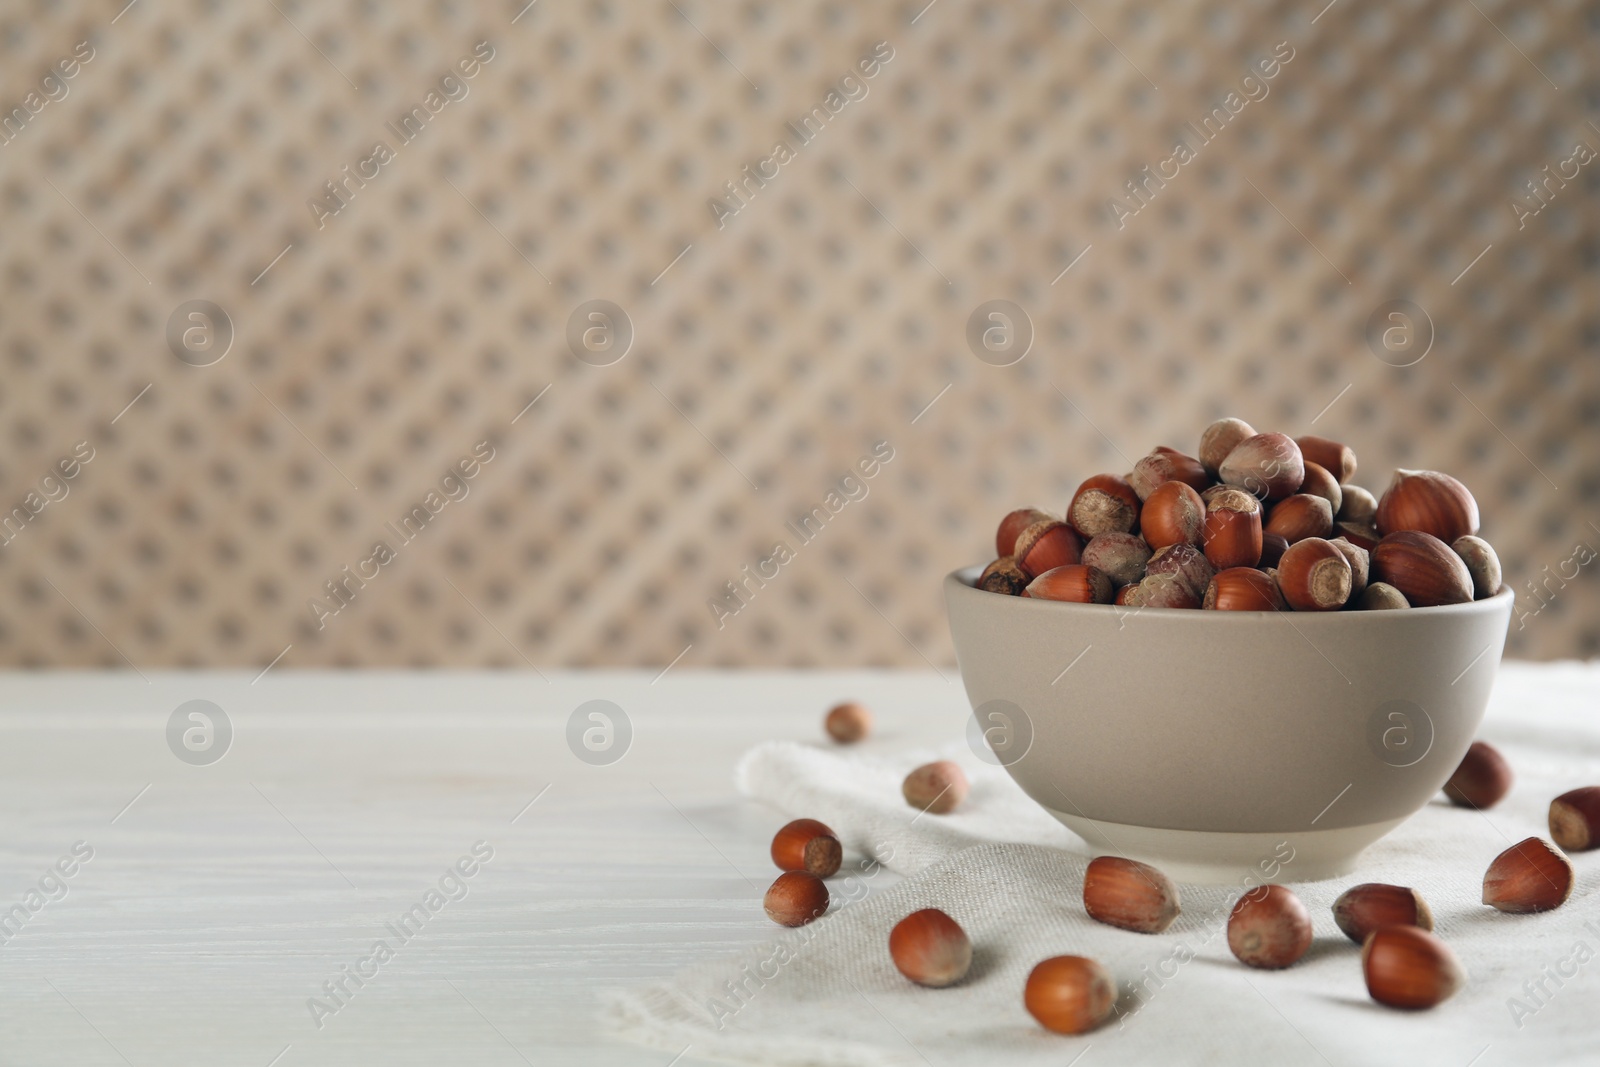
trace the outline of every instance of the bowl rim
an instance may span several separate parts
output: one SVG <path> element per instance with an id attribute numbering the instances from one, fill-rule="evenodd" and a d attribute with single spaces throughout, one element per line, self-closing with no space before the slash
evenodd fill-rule
<path id="1" fill-rule="evenodd" d="M 1442 616 L 1499 610 L 1507 600 L 1515 600 L 1514 590 L 1504 583 L 1493 596 L 1457 604 L 1414 607 L 1399 611 L 1351 612 L 1342 610 L 1321 612 L 1309 611 L 1206 611 L 1201 609 L 1151 608 L 1158 618 L 1177 620 L 1179 625 L 1216 625 L 1223 619 L 1253 619 L 1288 616 L 1293 618 L 1297 627 L 1303 623 L 1315 626 L 1336 625 L 1332 620 L 1348 619 L 1352 616 L 1374 614 L 1393 619 Z M 1056 612 L 1064 617 L 1081 616 L 1103 616 L 1107 608 L 1118 609 L 1115 604 L 1084 604 L 991 593 L 977 589 L 975 582 L 987 565 L 961 567 L 946 575 L 945 587 L 959 586 L 973 593 L 1016 602 L 1015 610 Z M 1143 608 L 1123 608 L 1132 614 L 1142 612 Z"/>

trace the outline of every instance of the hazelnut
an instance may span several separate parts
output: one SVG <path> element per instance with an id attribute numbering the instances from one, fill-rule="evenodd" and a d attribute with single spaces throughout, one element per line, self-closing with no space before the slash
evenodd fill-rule
<path id="1" fill-rule="evenodd" d="M 1330 439 L 1313 435 L 1307 435 L 1294 439 L 1307 463 L 1315 463 L 1332 475 L 1341 484 L 1348 482 L 1353 476 L 1357 468 L 1357 460 L 1353 451 L 1348 446 Z"/>
<path id="2" fill-rule="evenodd" d="M 1552 838 L 1563 849 L 1569 851 L 1586 851 L 1600 846 L 1600 786 L 1589 786 L 1575 789 L 1558 796 L 1550 805 L 1548 820 Z"/>
<path id="3" fill-rule="evenodd" d="M 1202 433 L 1198 453 L 1198 457 L 1205 470 L 1213 477 L 1217 476 L 1221 464 L 1240 442 L 1256 435 L 1256 431 L 1247 423 L 1239 419 L 1230 417 L 1217 420 L 1208 426 Z"/>
<path id="4" fill-rule="evenodd" d="M 1114 603 L 1120 606 L 1138 606 L 1137 596 L 1141 582 L 1122 586 L 1117 592 Z"/>
<path id="5" fill-rule="evenodd" d="M 901 920 L 893 927 L 889 936 L 889 953 L 896 967 L 907 979 L 924 986 L 942 988 L 960 981 L 969 970 L 972 959 L 972 944 L 960 925 L 943 911 L 936 908 L 927 908 L 912 913 Z"/>
<path id="6" fill-rule="evenodd" d="M 1079 562 L 1102 571 L 1111 581 L 1115 588 L 1138 582 L 1144 576 L 1146 564 L 1151 555 L 1151 548 L 1143 539 L 1133 534 L 1121 532 L 1109 532 L 1095 535 L 1083 548 Z"/>
<path id="7" fill-rule="evenodd" d="M 1230 949 L 1240 961 L 1251 967 L 1277 969 L 1288 967 L 1300 959 L 1310 947 L 1313 937 L 1312 923 L 1306 908 L 1291 891 L 1281 885 L 1265 885 L 1251 890 L 1237 901 L 1229 917 L 1227 935 Z"/>
<path id="8" fill-rule="evenodd" d="M 965 800 L 970 788 L 967 777 L 959 765 L 951 761 L 941 760 L 918 767 L 907 775 L 902 786 L 903 795 L 909 806 L 934 814 L 946 814 L 956 809 Z"/>
<path id="9" fill-rule="evenodd" d="M 1177 481 L 1185 483 L 1197 493 L 1210 485 L 1210 479 L 1198 460 L 1170 449 L 1159 448 L 1137 462 L 1128 480 L 1142 501 L 1147 501 L 1156 488 L 1170 481 Z"/>
<path id="10" fill-rule="evenodd" d="M 1367 523 L 1336 521 L 1334 525 L 1334 534 L 1369 552 L 1382 539 L 1375 527 Z"/>
<path id="11" fill-rule="evenodd" d="M 1098 962 L 1082 956 L 1060 956 L 1043 960 L 1032 969 L 1025 984 L 1024 1003 L 1027 1011 L 1046 1029 L 1060 1034 L 1078 1034 L 1088 1032 L 1103 1023 L 1113 1008 L 1117 995 L 1116 985 L 1109 974 Z"/>
<path id="12" fill-rule="evenodd" d="M 1341 931 L 1355 943 L 1362 944 L 1371 931 L 1387 926 L 1400 925 L 1414 926 L 1426 931 L 1433 931 L 1434 925 L 1431 910 L 1417 891 L 1411 888 L 1379 883 L 1365 883 L 1350 888 L 1338 897 L 1332 908 L 1335 920 Z"/>
<path id="13" fill-rule="evenodd" d="M 1238 487 L 1220 483 L 1208 488 L 1200 494 L 1208 512 L 1213 509 L 1226 509 L 1240 511 L 1251 511 L 1261 515 L 1265 513 L 1262 503 L 1257 497 Z"/>
<path id="14" fill-rule="evenodd" d="M 1208 610 L 1243 611 L 1268 611 L 1287 610 L 1287 605 L 1273 577 L 1258 569 L 1238 567 L 1219 571 L 1209 584 L 1203 599 L 1203 607 Z"/>
<path id="15" fill-rule="evenodd" d="M 1197 606 L 1216 570 L 1201 551 L 1191 543 L 1179 543 L 1162 548 L 1151 556 L 1146 568 L 1146 577 L 1165 575 L 1174 575 L 1182 579 L 1193 592 Z"/>
<path id="16" fill-rule="evenodd" d="M 1335 516 L 1337 522 L 1349 522 L 1363 526 L 1374 525 L 1377 505 L 1377 500 L 1370 491 L 1358 486 L 1345 484 L 1341 486 L 1342 502 Z"/>
<path id="17" fill-rule="evenodd" d="M 1370 554 L 1368 550 L 1352 543 L 1342 536 L 1332 539 L 1330 543 L 1344 555 L 1351 568 L 1352 580 L 1350 599 L 1354 600 L 1362 595 L 1368 583 L 1370 575 Z"/>
<path id="18" fill-rule="evenodd" d="M 1239 443 L 1218 468 L 1221 481 L 1242 488 L 1265 500 L 1280 500 L 1294 494 L 1304 480 L 1304 461 L 1299 448 L 1292 439 L 1280 433 L 1264 433 L 1252 436 Z"/>
<path id="19" fill-rule="evenodd" d="M 871 730 L 872 718 L 870 711 L 864 706 L 856 702 L 842 702 L 830 709 L 825 718 L 825 730 L 834 741 L 843 744 L 854 743 L 866 737 Z"/>
<path id="20" fill-rule="evenodd" d="M 1323 467 L 1308 460 L 1305 464 L 1305 477 L 1297 493 L 1322 497 L 1329 502 L 1332 514 L 1336 516 L 1342 505 L 1342 489 L 1337 480 Z"/>
<path id="21" fill-rule="evenodd" d="M 1429 534 L 1448 545 L 1463 536 L 1477 533 L 1479 525 L 1478 507 L 1472 495 L 1462 483 L 1449 475 L 1432 471 L 1397 470 L 1392 483 L 1379 500 L 1375 518 L 1376 528 L 1385 535 L 1401 531 L 1418 531 Z"/>
<path id="22" fill-rule="evenodd" d="M 1508 793 L 1513 782 L 1513 775 L 1510 765 L 1494 747 L 1483 741 L 1474 741 L 1443 789 L 1450 801 L 1457 806 L 1482 810 L 1492 807 Z"/>
<path id="23" fill-rule="evenodd" d="M 1105 924 L 1141 933 L 1158 933 L 1166 929 L 1180 913 L 1179 890 L 1164 873 L 1150 865 L 1115 856 L 1098 856 L 1090 862 L 1084 876 L 1082 895 L 1085 908 L 1090 917 Z"/>
<path id="24" fill-rule="evenodd" d="M 1369 995 L 1381 1004 L 1403 1009 L 1429 1009 L 1452 996 L 1465 982 L 1465 974 L 1453 952 L 1442 940 L 1417 926 L 1395 925 L 1374 930 L 1366 936 L 1361 953 L 1362 969 Z"/>
<path id="25" fill-rule="evenodd" d="M 1201 607 L 1201 599 L 1187 580 L 1174 573 L 1148 575 L 1136 586 L 1126 587 L 1134 590 L 1127 602 L 1138 607 L 1193 609 Z"/>
<path id="26" fill-rule="evenodd" d="M 1142 536 L 1152 550 L 1180 543 L 1199 544 L 1206 508 L 1197 491 L 1180 481 L 1168 481 L 1157 486 L 1145 499 L 1140 518 Z"/>
<path id="27" fill-rule="evenodd" d="M 1281 535 L 1291 544 L 1309 537 L 1328 538 L 1333 532 L 1332 511 L 1328 501 L 1322 497 L 1305 494 L 1296 494 L 1282 500 L 1272 506 L 1264 524 L 1264 532 Z"/>
<path id="28" fill-rule="evenodd" d="M 1289 543 L 1287 539 L 1280 534 L 1263 531 L 1261 560 L 1258 566 L 1263 568 L 1276 566 L 1281 559 L 1282 554 L 1288 547 Z"/>
<path id="29" fill-rule="evenodd" d="M 1070 564 L 1056 567 L 1037 576 L 1028 585 L 1025 592 L 1031 598 L 1082 603 L 1109 604 L 1113 600 L 1114 590 L 1111 580 L 1105 573 L 1092 566 L 1081 564 Z"/>
<path id="30" fill-rule="evenodd" d="M 1092 538 L 1108 532 L 1131 532 L 1138 523 L 1141 499 L 1127 479 L 1113 474 L 1100 474 L 1087 479 L 1077 489 L 1067 510 L 1067 521 L 1085 538 Z"/>
<path id="31" fill-rule="evenodd" d="M 977 588 L 987 591 L 1007 595 L 1020 595 L 1030 580 L 1017 564 L 1013 557 L 1007 556 L 994 561 L 985 568 L 977 582 Z"/>
<path id="32" fill-rule="evenodd" d="M 828 890 L 820 878 L 806 871 L 790 871 L 781 874 L 769 888 L 764 896 L 764 907 L 769 918 L 780 925 L 795 927 L 806 925 L 826 912 L 829 902 Z"/>
<path id="33" fill-rule="evenodd" d="M 1482 902 L 1503 912 L 1514 913 L 1531 913 L 1552 910 L 1567 901 L 1574 883 L 1573 867 L 1565 855 L 1549 843 L 1536 837 L 1530 837 L 1501 853 L 1488 868 L 1483 881 Z"/>
<path id="34" fill-rule="evenodd" d="M 830 877 L 839 870 L 842 860 L 842 847 L 837 837 L 829 827 L 814 819 L 802 818 L 790 822 L 779 830 L 772 841 L 770 853 L 775 865 L 782 871 L 805 871 L 821 878 Z"/>
<path id="35" fill-rule="evenodd" d="M 1284 554 L 1277 569 L 1279 585 L 1285 600 L 1297 611 L 1330 611 L 1343 607 L 1351 592 L 1353 579 L 1352 570 L 1344 554 L 1329 541 L 1313 537 L 1293 543 Z"/>
<path id="36" fill-rule="evenodd" d="M 1258 504 L 1253 512 L 1217 506 L 1207 510 L 1202 531 L 1202 541 L 1206 558 L 1217 570 L 1235 567 L 1254 567 L 1262 560 L 1263 536 L 1260 508 Z M 1241 491 L 1229 488 L 1228 492 L 1243 495 Z"/>
<path id="37" fill-rule="evenodd" d="M 1016 540 L 1023 530 L 1034 523 L 1053 519 L 1050 514 L 1039 509 L 1030 507 L 1013 510 L 1003 518 L 997 530 L 996 541 L 997 556 L 1004 557 L 1014 555 Z"/>
<path id="38" fill-rule="evenodd" d="M 1079 562 L 1082 543 L 1072 528 L 1054 519 L 1045 519 L 1030 525 L 1017 536 L 1015 556 L 1018 566 L 1030 579 L 1052 568 Z"/>
<path id="39" fill-rule="evenodd" d="M 1433 535 L 1418 531 L 1400 531 L 1385 535 L 1371 553 L 1371 569 L 1373 577 L 1398 589 L 1412 607 L 1422 607 L 1470 602 L 1473 598 L 1471 575 L 1462 559 L 1446 544 Z"/>
<path id="40" fill-rule="evenodd" d="M 1410 604 L 1402 593 L 1393 586 L 1382 582 L 1371 582 L 1361 594 L 1358 605 L 1361 610 L 1388 610 L 1409 608 Z"/>
<path id="41" fill-rule="evenodd" d="M 1495 551 L 1487 541 L 1472 535 L 1465 535 L 1452 542 L 1452 548 L 1467 566 L 1472 582 L 1475 599 L 1483 599 L 1494 595 L 1500 589 L 1502 578 L 1501 564 Z"/>

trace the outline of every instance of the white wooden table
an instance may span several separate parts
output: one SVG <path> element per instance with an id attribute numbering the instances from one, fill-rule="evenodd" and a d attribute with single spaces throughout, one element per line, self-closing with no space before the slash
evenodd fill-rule
<path id="1" fill-rule="evenodd" d="M 0 1065 L 97 1065 L 522 1064 L 665 1065 L 670 1056 L 610 1040 L 593 1019 L 599 989 L 649 978 L 771 935 L 759 898 L 774 875 L 766 849 L 781 816 L 735 797 L 730 776 L 737 755 L 762 739 L 819 739 L 824 708 L 844 696 L 866 700 L 879 716 L 874 746 L 898 747 L 959 737 L 968 710 L 959 686 L 930 673 L 701 673 L 678 669 L 653 682 L 653 673 L 297 673 L 200 673 L 0 674 L 0 910 L 22 905 L 0 932 Z M 625 757 L 607 766 L 583 763 L 566 742 L 569 715 L 589 699 L 610 699 L 627 711 L 634 735 Z M 168 718 L 179 705 L 200 698 L 224 709 L 234 733 L 226 756 L 205 766 L 182 762 L 167 743 Z M 389 929 L 481 841 L 494 857 L 446 886 L 452 893 L 405 944 Z M 339 1004 L 323 991 L 347 966 L 371 974 Z M 391 960 L 367 964 L 378 938 L 394 947 Z M 338 1009 L 313 1019 L 312 997 Z M 675 1063 L 698 1064 L 692 1047 Z"/>

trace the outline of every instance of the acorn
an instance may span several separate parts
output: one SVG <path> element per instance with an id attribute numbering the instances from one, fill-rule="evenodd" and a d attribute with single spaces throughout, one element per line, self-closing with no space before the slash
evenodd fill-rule
<path id="1" fill-rule="evenodd" d="M 1090 862 L 1084 874 L 1082 897 L 1087 915 L 1101 923 L 1141 933 L 1158 933 L 1169 927 L 1181 911 L 1178 888 L 1161 870 L 1147 864 L 1115 856 L 1098 856 Z"/>
<path id="2" fill-rule="evenodd" d="M 1220 481 L 1240 487 L 1265 500 L 1281 500 L 1295 493 L 1304 480 L 1305 473 L 1303 456 L 1298 446 L 1292 439 L 1281 433 L 1263 433 L 1248 438 L 1238 444 L 1219 467 Z"/>
<path id="3" fill-rule="evenodd" d="M 1460 537 L 1478 533 L 1479 511 L 1475 499 L 1463 484 L 1452 476 L 1434 471 L 1401 470 L 1395 471 L 1394 480 L 1379 500 L 1375 518 L 1376 527 L 1384 536 L 1399 531 L 1418 531 L 1429 534 L 1448 545 Z"/>
<path id="4" fill-rule="evenodd" d="M 1361 945 L 1371 931 L 1387 926 L 1402 925 L 1414 926 L 1426 931 L 1433 931 L 1434 925 L 1431 910 L 1417 891 L 1411 888 L 1379 883 L 1365 883 L 1350 888 L 1338 897 L 1332 908 L 1337 926 L 1354 942 Z"/>
<path id="5" fill-rule="evenodd" d="M 1469 747 L 1461 762 L 1443 787 L 1445 794 L 1455 806 L 1484 810 L 1494 806 L 1508 793 L 1513 782 L 1513 775 L 1510 765 L 1494 747 L 1483 741 L 1473 741 Z"/>
<path id="6" fill-rule="evenodd" d="M 1569 851 L 1584 851 L 1600 847 L 1600 786 L 1589 786 L 1575 789 L 1561 795 L 1551 802 L 1548 818 L 1552 839 L 1563 849 Z"/>
<path id="7" fill-rule="evenodd" d="M 1396 925 L 1375 929 L 1366 936 L 1361 953 L 1363 973 L 1370 997 L 1382 1004 L 1403 1009 L 1429 1009 L 1452 996 L 1465 983 L 1465 973 L 1453 952 L 1443 941 L 1417 926 Z"/>
<path id="8" fill-rule="evenodd" d="M 1482 890 L 1482 902 L 1503 912 L 1514 913 L 1532 913 L 1554 910 L 1569 898 L 1574 882 L 1573 866 L 1564 854 L 1547 842 L 1536 837 L 1530 837 L 1501 853 L 1491 864 L 1485 875 Z"/>
<path id="9" fill-rule="evenodd" d="M 1045 519 L 1029 525 L 1017 536 L 1015 558 L 1020 569 L 1031 579 L 1052 568 L 1077 563 L 1081 554 L 1081 541 L 1072 528 L 1057 520 Z"/>
<path id="10" fill-rule="evenodd" d="M 1371 573 L 1373 578 L 1393 586 L 1401 592 L 1412 607 L 1423 607 L 1470 602 L 1473 598 L 1472 578 L 1466 564 L 1446 543 L 1426 532 L 1406 530 L 1387 534 L 1371 552 Z"/>
<path id="11" fill-rule="evenodd" d="M 1025 594 L 1031 598 L 1082 603 L 1107 604 L 1112 602 L 1114 595 L 1113 584 L 1106 574 L 1095 567 L 1083 564 L 1070 564 L 1053 568 L 1038 575 L 1027 586 Z"/>
<path id="12" fill-rule="evenodd" d="M 1260 570 L 1242 567 L 1219 571 L 1208 585 L 1203 601 L 1203 609 L 1210 610 L 1255 611 L 1272 611 L 1287 610 L 1287 605 L 1274 578 Z"/>
<path id="13" fill-rule="evenodd" d="M 1087 479 L 1078 487 L 1067 510 L 1067 520 L 1083 538 L 1092 538 L 1108 532 L 1130 533 L 1138 524 L 1141 505 L 1140 497 L 1126 478 L 1110 474 L 1100 474 Z"/>
<path id="14" fill-rule="evenodd" d="M 1050 514 L 1039 509 L 1030 507 L 1012 510 L 1002 519 L 996 534 L 996 554 L 1000 557 L 1014 556 L 1016 541 L 1023 530 L 1034 523 L 1054 519 Z"/>
<path id="15" fill-rule="evenodd" d="M 1281 535 L 1291 544 L 1309 537 L 1328 538 L 1333 532 L 1332 510 L 1328 501 L 1322 497 L 1308 494 L 1294 494 L 1273 505 L 1264 524 L 1264 532 Z"/>
<path id="16" fill-rule="evenodd" d="M 1343 607 L 1352 592 L 1353 576 L 1349 562 L 1341 550 L 1328 540 L 1312 537 L 1293 543 L 1284 554 L 1277 569 L 1279 586 L 1285 600 L 1297 611 L 1331 611 Z"/>

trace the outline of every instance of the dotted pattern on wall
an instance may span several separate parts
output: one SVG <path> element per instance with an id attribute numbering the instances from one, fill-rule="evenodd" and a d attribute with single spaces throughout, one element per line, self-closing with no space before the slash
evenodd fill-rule
<path id="1" fill-rule="evenodd" d="M 176 3 L 16 6 L 0 18 L 0 501 L 11 517 L 0 552 L 0 659 L 8 664 L 121 666 L 951 664 L 939 583 L 948 568 L 985 561 L 999 515 L 1025 502 L 1060 510 L 1077 482 L 1166 442 L 1189 450 L 1214 416 L 1346 439 L 1363 459 L 1358 481 L 1378 491 L 1395 465 L 1452 470 L 1472 485 L 1521 601 L 1509 651 L 1543 658 L 1600 652 L 1600 581 L 1575 547 L 1600 548 L 1599 160 L 1578 159 L 1600 147 L 1600 7 L 1593 3 L 1119 3 L 588 3 Z M 988 342 L 968 345 L 969 318 L 990 299 L 1021 308 Z M 818 507 L 828 521 L 807 541 L 791 526 Z"/>

